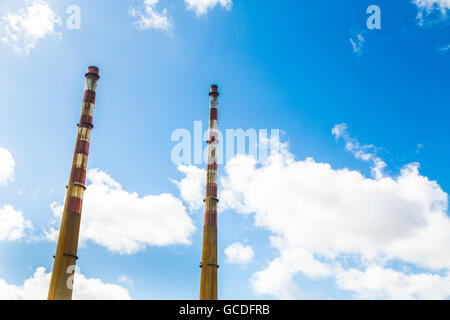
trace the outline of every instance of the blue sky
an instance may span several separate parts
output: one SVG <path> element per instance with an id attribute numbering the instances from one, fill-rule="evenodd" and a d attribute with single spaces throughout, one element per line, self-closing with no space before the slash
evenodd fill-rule
<path id="1" fill-rule="evenodd" d="M 209 85 L 217 82 L 220 92 L 219 129 L 281 129 L 281 151 L 263 163 L 255 163 L 249 155 L 238 155 L 219 168 L 222 190 L 219 223 L 219 298 L 224 299 L 253 299 L 450 298 L 450 223 L 447 194 L 450 186 L 448 142 L 450 25 L 448 0 L 396 1 L 294 1 L 184 0 L 116 1 L 114 5 L 105 0 L 87 1 L 4 0 L 0 5 L 1 110 L 0 147 L 0 226 L 6 236 L 0 237 L 0 284 L 5 298 L 44 298 L 56 243 L 51 233 L 59 229 L 59 212 L 65 196 L 84 86 L 84 74 L 89 65 L 99 66 L 100 72 L 89 166 L 91 170 L 83 216 L 85 237 L 79 251 L 82 278 L 79 298 L 91 298 L 87 292 L 94 287 L 106 298 L 161 299 L 198 299 L 203 215 L 201 206 L 204 165 L 177 167 L 170 155 L 177 143 L 170 138 L 175 129 L 187 129 L 193 135 L 194 121 L 203 121 L 203 130 L 207 130 Z M 381 30 L 369 30 L 366 25 L 368 6 L 377 4 L 381 10 Z M 68 29 L 66 9 L 73 5 L 80 9 L 81 28 Z"/>

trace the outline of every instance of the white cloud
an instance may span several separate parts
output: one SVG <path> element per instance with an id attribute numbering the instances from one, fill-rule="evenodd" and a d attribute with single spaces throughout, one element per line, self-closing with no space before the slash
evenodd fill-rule
<path id="1" fill-rule="evenodd" d="M 447 19 L 448 10 L 450 9 L 450 0 L 414 0 L 412 1 L 418 8 L 418 13 L 417 18 L 419 22 L 419 25 L 423 26 L 426 18 L 436 11 L 439 11 L 441 15 L 439 19 Z"/>
<path id="2" fill-rule="evenodd" d="M 258 272 L 254 273 L 251 279 L 251 284 L 254 291 L 258 294 L 266 294 L 275 296 L 281 299 L 290 299 L 288 300 L 311 298 L 295 284 L 293 280 L 294 275 L 300 272 L 314 279 L 318 279 L 327 277 L 331 275 L 331 270 L 329 266 L 315 259 L 312 253 L 299 247 L 292 246 L 283 248 L 284 244 L 277 238 L 271 238 L 272 245 L 280 251 L 281 255 L 270 262 L 266 268 Z"/>
<path id="3" fill-rule="evenodd" d="M 350 40 L 353 50 L 354 53 L 358 54 L 358 55 L 362 53 L 363 46 L 365 42 L 365 39 L 362 34 L 358 34 L 355 40 L 352 39 L 354 38 L 350 38 Z"/>
<path id="4" fill-rule="evenodd" d="M 118 282 L 124 283 L 130 286 L 132 286 L 134 283 L 129 277 L 125 275 L 122 275 L 118 277 Z"/>
<path id="5" fill-rule="evenodd" d="M 14 174 L 15 162 L 13 157 L 10 152 L 6 149 L 0 147 L 0 185 L 5 185 L 14 180 Z"/>
<path id="6" fill-rule="evenodd" d="M 23 285 L 19 286 L 10 284 L 0 278 L 0 300 L 43 300 L 47 298 L 48 291 L 51 275 L 51 273 L 46 273 L 44 268 L 41 267 L 36 269 L 34 275 L 25 281 Z M 87 279 L 83 274 L 76 274 L 74 282 L 73 300 L 127 300 L 131 299 L 127 290 L 119 285 L 104 283 L 99 279 Z"/>
<path id="7" fill-rule="evenodd" d="M 215 7 L 217 5 L 219 5 L 223 7 L 227 10 L 231 10 L 233 4 L 232 0 L 185 0 L 186 6 L 187 4 L 187 9 L 193 11 L 199 16 L 205 14 L 211 9 Z"/>
<path id="8" fill-rule="evenodd" d="M 27 7 L 19 9 L 18 11 L 14 13 L 10 12 L 1 18 L 1 26 L 3 31 L 0 35 L 2 41 L 14 48 L 17 52 L 29 54 L 30 50 L 36 47 L 39 41 L 50 35 L 60 35 L 55 31 L 55 27 L 62 24 L 62 20 L 53 10 L 48 2 L 44 0 L 29 0 L 27 3 Z"/>
<path id="9" fill-rule="evenodd" d="M 340 139 L 340 138 L 345 136 L 347 134 L 346 132 L 348 128 L 347 124 L 343 123 L 342 124 L 338 124 L 334 126 L 332 130 L 332 134 L 334 135 L 336 139 Z"/>
<path id="10" fill-rule="evenodd" d="M 199 168 L 195 166 L 189 166 L 179 165 L 178 170 L 187 176 L 180 181 L 176 181 L 172 180 L 178 187 L 180 191 L 182 199 L 188 204 L 191 210 L 196 210 L 204 207 L 203 198 L 204 200 L 204 194 L 206 179 L 206 170 Z"/>
<path id="11" fill-rule="evenodd" d="M 122 189 L 121 185 L 105 172 L 95 169 L 88 171 L 88 179 L 91 183 L 87 187 L 84 197 L 82 223 L 80 237 L 81 242 L 92 241 L 101 246 L 105 247 L 110 251 L 122 254 L 132 254 L 144 249 L 148 246 L 164 246 L 180 244 L 185 245 L 191 243 L 191 236 L 195 230 L 193 223 L 181 201 L 177 198 L 170 194 L 152 195 L 141 197 L 136 193 L 128 192 Z M 63 207 L 53 204 L 52 208 L 56 214 L 59 223 Z M 56 241 L 58 230 L 52 229 L 47 234 L 47 238 Z"/>
<path id="12" fill-rule="evenodd" d="M 376 148 L 372 145 L 362 145 L 355 139 L 350 137 L 347 132 L 347 125 L 345 123 L 336 125 L 332 130 L 332 133 L 337 140 L 343 139 L 346 144 L 345 149 L 352 153 L 356 159 L 368 162 L 368 161 L 372 162 L 372 174 L 375 178 L 379 179 L 383 178 L 383 171 L 386 166 L 386 164 L 381 158 L 376 155 Z"/>
<path id="13" fill-rule="evenodd" d="M 260 295 L 265 294 L 277 297 L 277 298 L 285 300 L 291 300 L 302 299 L 306 297 L 306 294 L 293 282 L 292 278 L 297 271 L 295 267 L 291 266 L 287 266 L 282 258 L 275 258 L 264 270 L 257 272 L 252 276 L 251 283 L 254 292 Z"/>
<path id="14" fill-rule="evenodd" d="M 155 8 L 159 1 L 160 0 L 144 0 L 141 6 L 134 6 L 130 8 L 129 13 L 132 17 L 138 18 L 139 19 L 133 23 L 141 30 L 153 29 L 165 31 L 170 31 L 173 27 L 173 20 L 167 13 L 167 9 L 165 8 L 161 11 L 157 11 Z"/>
<path id="15" fill-rule="evenodd" d="M 351 269 L 337 274 L 336 281 L 339 288 L 353 291 L 357 293 L 357 298 L 366 299 L 393 299 L 397 300 L 412 299 L 448 299 L 450 296 L 450 274 L 443 277 L 437 274 L 428 273 L 414 274 L 408 275 L 391 269 L 387 269 L 377 266 L 371 266 L 362 272 L 356 269 Z"/>
<path id="16" fill-rule="evenodd" d="M 450 8 L 450 0 L 413 0 L 413 3 L 417 5 L 420 9 L 424 9 L 428 11 L 436 10 L 440 10 L 444 15 Z"/>
<path id="17" fill-rule="evenodd" d="M 24 237 L 27 230 L 32 228 L 32 223 L 24 218 L 22 212 L 15 210 L 13 206 L 9 205 L 6 205 L 0 208 L 0 241 L 14 241 Z M 14 159 L 9 151 L 0 147 L 0 185 L 5 185 L 14 180 L 14 171 L 15 163 Z"/>
<path id="18" fill-rule="evenodd" d="M 392 260 L 405 265 L 410 264 L 430 270 L 450 270 L 450 219 L 448 215 L 448 196 L 437 183 L 420 174 L 418 164 L 407 164 L 396 177 L 384 176 L 369 178 L 357 171 L 346 169 L 336 170 L 326 163 L 319 163 L 310 158 L 297 162 L 284 144 L 279 153 L 272 153 L 267 163 L 258 163 L 254 158 L 241 155 L 228 162 L 225 169 L 226 175 L 222 180 L 222 205 L 245 215 L 253 214 L 255 225 L 272 232 L 271 242 L 273 247 L 278 250 L 279 256 L 269 263 L 266 268 L 254 274 L 251 281 L 254 292 L 270 294 L 280 298 L 298 298 L 304 295 L 292 278 L 299 273 L 314 279 L 336 277 L 340 268 L 345 271 L 351 268 L 344 263 L 347 259 L 353 261 L 351 267 L 379 265 L 383 266 Z M 345 126 L 334 129 L 335 135 L 342 138 L 345 134 Z M 423 297 L 433 295 L 418 286 L 415 290 Z M 361 154 L 360 159 L 366 158 Z"/>
<path id="19" fill-rule="evenodd" d="M 32 223 L 24 218 L 22 212 L 15 210 L 11 205 L 7 205 L 0 209 L 0 241 L 14 241 L 24 237 L 27 230 L 32 228 Z"/>
<path id="20" fill-rule="evenodd" d="M 239 264 L 243 265 L 247 264 L 251 262 L 254 256 L 254 252 L 251 246 L 245 246 L 238 242 L 232 244 L 225 249 L 226 261 L 232 264 Z"/>
<path id="21" fill-rule="evenodd" d="M 447 53 L 450 49 L 450 44 L 446 46 L 443 46 L 441 49 L 440 47 L 440 52 L 443 53 Z"/>

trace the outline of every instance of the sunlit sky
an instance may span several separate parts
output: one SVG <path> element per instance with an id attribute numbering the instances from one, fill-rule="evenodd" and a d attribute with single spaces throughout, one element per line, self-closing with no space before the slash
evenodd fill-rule
<path id="1" fill-rule="evenodd" d="M 194 137 L 194 121 L 202 121 L 203 131 L 208 128 L 209 86 L 216 83 L 220 89 L 219 128 L 225 133 L 226 129 L 281 130 L 280 151 L 261 163 L 250 155 L 238 154 L 219 167 L 219 299 L 347 299 L 450 298 L 450 223 L 447 192 L 450 188 L 449 145 L 450 2 L 446 0 L 297 1 L 215 0 L 94 0 L 2 0 L 0 6 L 0 112 L 0 299 L 45 299 L 71 165 L 87 67 L 95 64 L 100 70 L 89 162 L 88 182 L 83 211 L 78 265 L 81 270 L 75 281 L 74 299 L 197 299 L 199 292 L 203 213 L 204 164 L 174 163 L 170 155 L 177 142 L 170 138 L 176 129 L 186 129 Z M 380 29 L 368 29 L 369 5 L 377 5 L 380 10 Z"/>

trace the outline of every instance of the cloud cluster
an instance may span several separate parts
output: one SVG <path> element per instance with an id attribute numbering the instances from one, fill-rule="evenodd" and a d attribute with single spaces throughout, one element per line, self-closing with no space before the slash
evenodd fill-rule
<path id="1" fill-rule="evenodd" d="M 258 294 L 267 294 L 282 299 L 303 299 L 310 298 L 307 293 L 303 292 L 293 281 L 293 277 L 300 272 L 313 279 L 318 279 L 330 276 L 332 273 L 331 268 L 327 265 L 314 258 L 314 254 L 298 246 L 282 247 L 285 245 L 277 238 L 272 238 L 271 241 L 273 246 L 280 252 L 280 256 L 271 261 L 265 269 L 254 273 L 251 279 L 251 284 L 254 291 Z"/>
<path id="2" fill-rule="evenodd" d="M 245 246 L 238 242 L 232 244 L 226 248 L 224 252 L 225 252 L 226 260 L 228 263 L 235 264 L 245 265 L 251 262 L 254 256 L 254 252 L 251 246 Z"/>
<path id="3" fill-rule="evenodd" d="M 130 16 L 138 19 L 134 23 L 138 29 L 143 30 L 153 29 L 157 30 L 170 32 L 174 26 L 173 19 L 170 15 L 169 17 L 167 7 L 160 11 L 159 12 L 156 8 L 160 0 L 140 0 L 140 5 L 135 5 L 130 7 L 129 12 Z M 188 10 L 195 12 L 197 16 L 203 15 L 216 6 L 219 5 L 230 11 L 232 7 L 232 0 L 185 0 L 186 5 Z"/>
<path id="4" fill-rule="evenodd" d="M 47 298 L 48 290 L 50 282 L 51 273 L 46 273 L 44 268 L 41 267 L 36 269 L 35 273 L 20 286 L 9 284 L 0 278 L 0 300 L 43 300 Z M 130 296 L 127 290 L 119 285 L 104 283 L 99 279 L 87 279 L 84 275 L 77 273 L 75 276 L 73 296 L 73 300 L 131 300 Z"/>
<path id="5" fill-rule="evenodd" d="M 19 53 L 28 55 L 32 49 L 36 47 L 40 41 L 50 36 L 61 36 L 61 33 L 56 31 L 57 27 L 63 24 L 62 20 L 54 10 L 48 0 L 27 0 L 25 7 L 13 12 L 7 12 L 4 16 L 0 18 L 0 40 L 10 46 Z M 159 0 L 137 0 L 139 4 L 130 6 L 129 11 L 129 15 L 135 19 L 134 25 L 141 30 L 146 30 L 150 29 L 171 32 L 174 26 L 173 18 L 169 16 L 167 8 L 160 10 L 156 8 L 159 4 Z M 232 0 L 185 0 L 186 5 L 188 10 L 193 11 L 199 16 L 205 14 L 214 7 L 219 5 L 230 11 L 232 6 Z"/>
<path id="6" fill-rule="evenodd" d="M 450 296 L 450 273 L 443 276 L 431 273 L 409 274 L 378 266 L 369 266 L 366 270 L 362 271 L 355 269 L 351 269 L 347 271 L 337 272 L 336 281 L 339 288 L 353 291 L 357 293 L 357 298 L 366 299 L 392 299 L 396 300 L 411 299 L 418 299 L 422 300 L 427 299 L 439 300 L 448 299 Z"/>
<path id="7" fill-rule="evenodd" d="M 168 16 L 167 9 L 165 8 L 161 11 L 156 10 L 156 7 L 160 0 L 143 0 L 142 4 L 138 6 L 134 6 L 129 9 L 129 15 L 138 19 L 138 20 L 133 23 L 141 30 L 145 30 L 152 29 L 164 31 L 170 31 L 173 27 L 173 22 L 172 18 Z"/>
<path id="8" fill-rule="evenodd" d="M 372 145 L 362 145 L 355 139 L 350 137 L 347 131 L 347 125 L 344 123 L 335 126 L 332 130 L 332 134 L 335 136 L 336 140 L 342 139 L 345 143 L 345 149 L 349 152 L 353 154 L 356 159 L 368 162 L 372 162 L 372 174 L 375 178 L 379 179 L 383 178 L 383 170 L 386 166 L 386 164 L 381 158 L 376 155 L 376 148 Z"/>
<path id="9" fill-rule="evenodd" d="M 144 249 L 148 246 L 186 245 L 191 243 L 191 236 L 196 229 L 182 202 L 171 194 L 149 195 L 141 197 L 136 192 L 128 192 L 122 189 L 121 185 L 105 172 L 95 169 L 88 172 L 88 183 L 84 198 L 82 223 L 80 237 L 81 242 L 91 241 L 112 251 L 122 254 L 132 254 Z M 52 208 L 59 224 L 61 218 L 63 206 L 53 204 Z M 47 233 L 47 238 L 57 241 L 58 228 L 54 228 Z"/>
<path id="10" fill-rule="evenodd" d="M 55 27 L 62 24 L 62 20 L 53 10 L 48 2 L 44 0 L 29 0 L 27 7 L 19 9 L 17 12 L 9 12 L 4 16 L 2 17 L 0 25 L 3 32 L 0 33 L 1 40 L 12 47 L 18 52 L 26 54 L 29 54 L 30 50 L 36 47 L 39 41 L 49 36 L 59 34 L 55 31 Z"/>
<path id="11" fill-rule="evenodd" d="M 450 0 L 413 0 L 413 3 L 417 5 L 420 9 L 423 9 L 429 11 L 436 10 L 440 10 L 444 15 L 450 8 Z"/>
<path id="12" fill-rule="evenodd" d="M 418 8 L 418 13 L 417 18 L 419 22 L 419 25 L 423 26 L 426 18 L 432 14 L 433 12 L 438 11 L 440 14 L 439 20 L 446 19 L 448 16 L 448 10 L 450 10 L 450 0 L 413 0 L 413 2 Z"/>
<path id="13" fill-rule="evenodd" d="M 226 164 L 226 175 L 222 180 L 222 205 L 240 213 L 254 216 L 255 225 L 272 232 L 270 243 L 279 252 L 279 256 L 269 263 L 265 269 L 254 274 L 251 283 L 256 293 L 269 294 L 281 298 L 300 298 L 305 296 L 292 278 L 299 273 L 314 279 L 334 277 L 343 288 L 359 292 L 354 285 L 345 284 L 346 275 L 354 269 L 362 273 L 352 273 L 350 279 L 365 281 L 363 274 L 369 274 L 374 265 L 382 267 L 393 261 L 406 265 L 410 264 L 429 270 L 428 276 L 416 275 L 424 281 L 434 281 L 439 272 L 450 271 L 450 219 L 447 214 L 448 208 L 448 197 L 438 184 L 421 175 L 417 164 L 406 165 L 397 177 L 379 176 L 374 179 L 366 177 L 359 172 L 347 169 L 336 170 L 326 163 L 319 163 L 310 158 L 297 161 L 284 144 L 279 154 L 273 153 L 267 163 L 259 163 L 250 156 L 239 156 Z M 428 291 L 418 285 L 415 292 L 404 296 L 433 297 Z M 334 129 L 335 136 L 344 137 L 345 126 Z M 380 291 L 371 287 L 363 289 L 378 297 Z M 417 279 L 411 275 L 403 274 L 404 279 Z M 383 297 L 393 297 L 386 290 Z M 359 148 L 348 148 L 353 152 Z M 362 152 L 360 159 L 366 158 Z M 387 271 L 380 276 L 388 276 Z M 345 262 L 352 261 L 350 265 Z"/>
<path id="14" fill-rule="evenodd" d="M 15 162 L 13 157 L 10 152 L 6 149 L 0 147 L 0 185 L 5 185 L 14 180 L 14 174 Z"/>
<path id="15" fill-rule="evenodd" d="M 186 6 L 187 4 L 187 9 L 193 11 L 199 16 L 205 14 L 211 9 L 218 5 L 222 6 L 223 7 L 227 10 L 231 10 L 233 4 L 232 0 L 185 0 Z"/>
<path id="16" fill-rule="evenodd" d="M 26 231 L 33 228 L 31 222 L 25 219 L 22 212 L 16 210 L 12 205 L 5 205 L 0 208 L 0 241 L 13 241 L 21 239 L 26 235 Z M 15 162 L 10 152 L 6 149 L 0 147 L 0 185 L 5 185 L 14 180 L 14 174 Z"/>
<path id="17" fill-rule="evenodd" d="M 181 197 L 189 206 L 191 210 L 195 210 L 203 208 L 204 204 L 202 195 L 204 194 L 206 177 L 206 169 L 201 169 L 195 166 L 190 166 L 180 165 L 177 170 L 186 175 L 182 180 L 179 181 L 171 180 L 176 184 L 180 191 Z"/>
<path id="18" fill-rule="evenodd" d="M 7 205 L 0 209 L 0 241 L 13 241 L 18 240 L 24 237 L 26 233 L 26 231 L 32 228 L 31 222 L 25 219 L 22 212 L 15 210 L 12 206 Z"/>
<path id="19" fill-rule="evenodd" d="M 350 42 L 352 46 L 353 52 L 358 55 L 362 53 L 363 46 L 365 42 L 365 39 L 362 34 L 358 34 L 356 37 L 356 39 L 350 38 Z"/>

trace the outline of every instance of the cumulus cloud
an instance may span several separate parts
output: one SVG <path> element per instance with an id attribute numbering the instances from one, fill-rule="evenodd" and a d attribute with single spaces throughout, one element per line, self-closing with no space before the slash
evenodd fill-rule
<path id="1" fill-rule="evenodd" d="M 238 242 L 232 244 L 225 249 L 226 261 L 232 264 L 236 264 L 245 265 L 251 262 L 254 256 L 254 252 L 251 246 L 245 246 Z"/>
<path id="2" fill-rule="evenodd" d="M 365 39 L 362 34 L 358 34 L 356 37 L 356 39 L 350 38 L 350 42 L 352 46 L 353 52 L 358 55 L 362 53 L 363 46 L 365 42 Z"/>
<path id="3" fill-rule="evenodd" d="M 258 294 L 267 294 L 277 297 L 281 299 L 290 300 L 310 298 L 308 294 L 304 292 L 294 283 L 293 278 L 297 273 L 301 272 L 313 279 L 319 279 L 329 277 L 332 272 L 330 267 L 314 258 L 312 253 L 299 247 L 293 246 L 283 248 L 284 245 L 279 238 L 272 238 L 271 242 L 274 247 L 278 249 L 281 255 L 270 262 L 266 268 L 253 274 L 251 281 L 252 288 Z"/>
<path id="4" fill-rule="evenodd" d="M 156 7 L 160 0 L 145 0 L 139 5 L 130 7 L 129 12 L 130 16 L 139 19 L 134 22 L 138 29 L 143 30 L 153 29 L 157 30 L 166 31 L 170 31 L 173 27 L 173 19 L 169 16 L 166 7 L 161 11 L 156 10 Z"/>
<path id="5" fill-rule="evenodd" d="M 450 219 L 448 215 L 448 196 L 437 183 L 420 174 L 418 164 L 407 164 L 397 176 L 378 176 L 374 178 L 367 177 L 357 171 L 348 169 L 334 169 L 330 164 L 317 162 L 312 159 L 296 160 L 285 143 L 278 153 L 272 153 L 267 163 L 259 163 L 253 157 L 241 155 L 228 162 L 225 169 L 226 175 L 222 180 L 222 205 L 243 214 L 253 216 L 255 225 L 273 233 L 269 243 L 280 253 L 267 267 L 253 275 L 251 282 L 253 289 L 260 294 L 268 294 L 281 298 L 301 298 L 305 295 L 292 278 L 298 273 L 314 279 L 327 278 L 335 279 L 352 268 L 362 269 L 376 265 L 384 266 L 392 261 L 405 265 L 411 264 L 435 272 L 450 270 Z M 336 137 L 343 138 L 346 134 L 346 126 L 340 125 L 333 130 Z M 419 286 L 415 288 L 417 297 L 433 296 L 428 291 Z M 349 148 L 363 160 L 372 158 L 359 150 L 360 146 Z M 351 267 L 344 261 L 352 261 Z"/>
<path id="6" fill-rule="evenodd" d="M 189 205 L 190 209 L 195 210 L 202 208 L 204 205 L 203 201 L 204 197 L 205 184 L 206 178 L 206 169 L 201 169 L 195 166 L 190 166 L 180 165 L 177 170 L 185 174 L 185 178 L 179 181 L 172 180 L 178 187 L 180 191 L 181 197 L 185 202 Z"/>
<path id="7" fill-rule="evenodd" d="M 25 235 L 27 230 L 32 228 L 31 222 L 25 219 L 22 212 L 15 210 L 11 205 L 7 205 L 0 209 L 0 241 L 14 241 L 23 238 Z"/>
<path id="8" fill-rule="evenodd" d="M 450 0 L 413 0 L 413 2 L 418 8 L 418 13 L 417 17 L 419 25 L 423 26 L 425 23 L 427 18 L 429 18 L 434 12 L 438 12 L 440 14 L 437 20 L 438 21 L 448 18 L 448 11 L 450 8 Z M 432 19 L 432 23 L 435 19 Z"/>
<path id="9" fill-rule="evenodd" d="M 193 11 L 199 16 L 205 14 L 211 9 L 218 5 L 222 6 L 223 7 L 227 10 L 231 10 L 233 4 L 232 0 L 185 0 L 186 5 L 188 10 Z"/>
<path id="10" fill-rule="evenodd" d="M 3 31 L 0 35 L 2 41 L 21 53 L 29 54 L 32 49 L 36 47 L 39 41 L 49 36 L 61 35 L 55 31 L 56 26 L 62 25 L 62 20 L 53 10 L 49 2 L 44 0 L 29 0 L 26 7 L 22 8 L 15 12 L 8 12 L 1 20 L 1 26 Z"/>
<path id="11" fill-rule="evenodd" d="M 437 274 L 430 273 L 406 274 L 391 269 L 378 266 L 371 266 L 363 271 L 352 269 L 337 273 L 336 281 L 339 288 L 356 292 L 356 297 L 363 299 L 392 299 L 396 300 L 415 299 L 421 300 L 428 299 L 438 300 L 450 298 L 450 275 L 441 276 Z"/>
<path id="12" fill-rule="evenodd" d="M 372 145 L 362 145 L 354 138 L 350 137 L 347 131 L 347 125 L 344 123 L 336 125 L 332 130 L 332 133 L 337 140 L 342 139 L 344 140 L 346 150 L 352 153 L 356 159 L 368 162 L 372 162 L 372 174 L 375 178 L 380 179 L 383 177 L 383 170 L 386 166 L 386 163 L 379 157 L 376 154 L 377 149 Z"/>
<path id="13" fill-rule="evenodd" d="M 10 152 L 6 149 L 0 147 L 0 185 L 5 185 L 14 180 L 14 174 L 15 162 L 13 157 Z"/>
<path id="14" fill-rule="evenodd" d="M 149 195 L 141 197 L 136 193 L 123 190 L 120 184 L 109 175 L 101 170 L 94 169 L 88 171 L 88 184 L 84 197 L 82 225 L 80 235 L 80 242 L 91 241 L 112 251 L 122 254 L 132 254 L 144 249 L 148 246 L 186 245 L 191 243 L 191 236 L 195 230 L 193 223 L 186 210 L 181 200 L 171 194 Z M 53 204 L 52 208 L 59 224 L 62 214 L 63 206 Z M 55 227 L 47 233 L 47 239 L 56 240 L 58 232 Z"/>
<path id="15" fill-rule="evenodd" d="M 25 280 L 24 284 L 19 286 L 8 283 L 2 279 L 0 279 L 0 300 L 43 300 L 47 298 L 48 290 L 50 282 L 51 273 L 46 273 L 44 267 L 39 267 L 29 279 Z M 89 279 L 81 274 L 76 274 L 74 283 L 73 300 L 131 300 L 130 296 L 127 290 L 119 285 L 104 283 L 99 279 Z"/>

